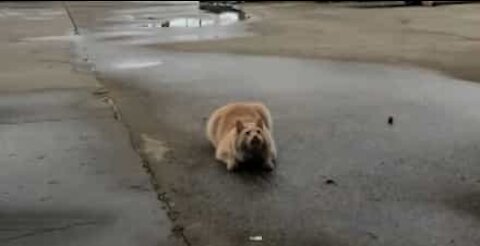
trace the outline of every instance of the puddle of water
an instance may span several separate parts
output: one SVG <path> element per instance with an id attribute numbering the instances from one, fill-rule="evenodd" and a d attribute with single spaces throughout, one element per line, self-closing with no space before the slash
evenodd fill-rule
<path id="1" fill-rule="evenodd" d="M 246 14 L 241 10 L 236 8 L 232 5 L 221 5 L 210 3 L 201 4 L 197 7 L 201 10 L 205 12 L 210 13 L 209 15 L 200 15 L 193 17 L 178 17 L 158 22 L 155 22 L 155 17 L 147 17 L 148 20 L 152 20 L 152 22 L 144 23 L 141 27 L 154 28 L 197 28 L 201 27 L 217 25 L 221 26 L 225 25 L 229 25 L 246 19 Z"/>
<path id="2" fill-rule="evenodd" d="M 98 25 L 88 30 L 81 30 L 82 35 L 87 36 L 88 41 L 101 42 L 106 42 L 110 45 L 148 45 L 157 43 L 180 42 L 226 38 L 231 37 L 244 36 L 249 34 L 244 25 L 236 24 L 247 18 L 245 13 L 238 9 L 234 6 L 207 8 L 200 6 L 199 2 L 186 2 L 180 5 L 175 2 L 168 3 L 164 2 L 160 2 L 148 7 L 137 5 L 127 9 L 110 9 L 103 15 Z"/>
<path id="3" fill-rule="evenodd" d="M 220 15 L 219 13 L 218 18 L 220 22 L 220 25 L 225 25 L 232 24 L 232 23 L 240 21 L 245 20 L 245 14 L 242 12 L 226 12 L 221 14 Z"/>
<path id="4" fill-rule="evenodd" d="M 160 22 L 156 22 L 146 23 L 142 25 L 142 27 L 151 28 L 196 28 L 217 25 L 221 26 L 228 25 L 238 22 L 244 19 L 244 15 L 237 12 L 226 12 L 213 16 L 191 17 L 185 17 L 173 18 L 173 19 Z"/>

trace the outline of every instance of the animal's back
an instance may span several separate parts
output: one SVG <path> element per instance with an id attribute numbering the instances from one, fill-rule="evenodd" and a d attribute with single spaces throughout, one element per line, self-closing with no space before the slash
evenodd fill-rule
<path id="1" fill-rule="evenodd" d="M 268 129 L 272 129 L 272 122 L 270 114 L 268 110 L 264 104 L 257 102 L 239 102 L 228 104 L 214 111 L 208 121 L 207 126 L 207 136 L 214 146 L 216 146 L 223 136 L 227 134 L 233 129 L 235 128 L 236 121 L 241 121 L 245 123 L 249 122 L 254 123 L 260 118 Z"/>

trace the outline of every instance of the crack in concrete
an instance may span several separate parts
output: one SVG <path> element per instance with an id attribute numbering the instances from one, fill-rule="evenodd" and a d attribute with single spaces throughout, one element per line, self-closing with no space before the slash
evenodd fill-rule
<path id="1" fill-rule="evenodd" d="M 62 1 L 63 5 L 68 17 L 70 20 L 74 29 L 74 33 L 75 35 L 79 35 L 79 32 L 78 27 L 73 17 L 73 16 L 70 11 L 68 5 L 65 1 Z"/>
<path id="2" fill-rule="evenodd" d="M 124 121 L 122 120 L 121 111 L 115 102 L 111 97 L 105 97 L 109 100 L 102 100 L 106 103 L 110 105 L 112 110 L 114 113 L 114 118 L 122 124 L 126 128 L 128 135 L 130 145 L 140 158 L 142 162 L 142 167 L 144 168 L 150 179 L 150 183 L 151 183 L 157 196 L 157 200 L 162 204 L 162 208 L 166 211 L 167 216 L 174 226 L 171 231 L 179 238 L 181 239 L 186 246 L 192 246 L 191 242 L 188 239 L 184 233 L 184 227 L 181 225 L 175 223 L 180 213 L 173 208 L 167 195 L 166 192 L 161 190 L 159 185 L 155 178 L 154 172 L 150 164 L 147 160 L 146 156 L 149 153 L 145 153 L 141 148 L 134 140 L 136 135 L 129 125 Z M 167 148 L 164 146 L 166 153 Z"/>
<path id="3" fill-rule="evenodd" d="M 154 176 L 154 172 L 152 169 L 150 164 L 145 159 L 141 154 L 139 154 L 143 161 L 143 167 L 149 175 L 152 184 L 157 195 L 157 199 L 164 205 L 167 212 L 167 216 L 172 222 L 175 222 L 179 215 L 179 212 L 174 210 L 166 193 L 166 192 L 160 190 L 160 185 L 156 181 Z M 172 232 L 180 238 L 181 238 L 185 245 L 190 246 L 192 245 L 184 233 L 184 227 L 178 224 L 172 228 Z"/>
<path id="4" fill-rule="evenodd" d="M 118 108 L 115 103 L 111 97 L 106 96 L 104 97 L 103 97 L 102 101 L 109 105 L 113 113 L 113 118 L 118 121 L 122 119 L 121 118 L 120 112 Z"/>

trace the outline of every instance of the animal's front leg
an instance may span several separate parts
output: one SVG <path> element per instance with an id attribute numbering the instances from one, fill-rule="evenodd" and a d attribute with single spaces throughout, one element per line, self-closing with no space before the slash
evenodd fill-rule
<path id="1" fill-rule="evenodd" d="M 269 171 L 273 171 L 274 170 L 276 165 L 276 161 L 273 157 L 269 158 L 265 161 L 264 166 L 263 166 L 265 170 Z"/>
<path id="2" fill-rule="evenodd" d="M 229 158 L 226 160 L 227 170 L 230 171 L 234 171 L 237 167 L 237 163 L 235 159 L 233 158 Z"/>
<path id="3" fill-rule="evenodd" d="M 228 171 L 232 171 L 237 167 L 237 163 L 236 161 L 228 151 L 222 149 L 222 148 L 218 148 L 216 152 L 216 159 L 226 164 L 226 167 Z"/>

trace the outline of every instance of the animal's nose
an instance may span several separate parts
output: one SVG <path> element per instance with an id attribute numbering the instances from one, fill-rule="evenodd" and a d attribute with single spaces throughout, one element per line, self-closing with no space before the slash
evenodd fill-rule
<path id="1" fill-rule="evenodd" d="M 261 142 L 259 137 L 258 136 L 254 136 L 252 139 L 252 145 L 259 145 Z"/>

